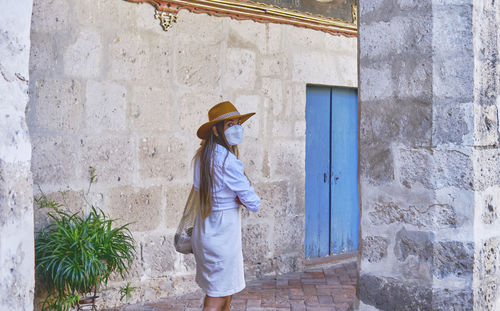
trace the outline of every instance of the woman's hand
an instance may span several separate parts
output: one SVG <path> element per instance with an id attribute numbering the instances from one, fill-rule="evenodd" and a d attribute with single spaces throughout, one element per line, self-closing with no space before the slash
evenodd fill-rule
<path id="1" fill-rule="evenodd" d="M 238 196 L 236 196 L 235 200 L 239 205 L 243 205 Z"/>

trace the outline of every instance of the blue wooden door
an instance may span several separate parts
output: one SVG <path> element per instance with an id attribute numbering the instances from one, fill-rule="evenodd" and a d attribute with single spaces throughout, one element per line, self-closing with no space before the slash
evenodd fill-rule
<path id="1" fill-rule="evenodd" d="M 307 91 L 306 116 L 306 227 L 305 250 L 307 258 L 348 253 L 357 251 L 358 245 L 358 226 L 359 220 L 357 170 L 358 164 L 357 137 L 358 120 L 357 107 L 357 90 L 349 88 L 308 86 Z"/>

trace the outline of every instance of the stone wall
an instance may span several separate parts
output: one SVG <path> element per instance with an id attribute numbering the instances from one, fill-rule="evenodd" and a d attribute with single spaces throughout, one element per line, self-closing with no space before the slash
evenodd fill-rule
<path id="1" fill-rule="evenodd" d="M 500 143 L 499 122 L 500 100 L 498 96 L 500 92 L 500 69 L 498 62 L 500 39 L 500 33 L 498 29 L 500 24 L 500 3 L 491 1 L 474 2 L 473 19 L 474 42 L 473 40 L 474 56 L 474 141 L 473 163 L 475 179 L 475 212 L 474 223 L 475 229 L 474 288 L 474 308 L 478 310 L 496 310 L 500 308 L 500 294 L 499 290 L 500 278 L 500 223 L 498 219 L 498 210 L 500 206 Z"/>
<path id="2" fill-rule="evenodd" d="M 2 3 L 2 10 L 0 14 L 0 154 L 0 310 L 33 310 L 34 278 L 34 263 L 32 189 L 32 176 L 30 171 L 31 151 L 31 146 L 25 118 L 25 109 L 28 102 L 29 57 L 30 45 L 30 29 L 32 1 L 25 1 L 7 0 Z"/>
<path id="3" fill-rule="evenodd" d="M 200 142 L 195 135 L 198 126 L 206 120 L 208 108 L 221 100 L 231 100 L 241 112 L 256 111 L 257 115 L 247 122 L 244 141 L 239 151 L 247 173 L 262 199 L 261 211 L 254 215 L 242 210 L 244 254 L 248 279 L 261 275 L 301 269 L 304 258 L 303 245 L 304 229 L 305 95 L 306 83 L 356 87 L 357 83 L 357 39 L 329 35 L 321 32 L 284 25 L 240 21 L 181 11 L 176 24 L 166 33 L 154 17 L 154 8 L 148 4 L 139 5 L 117 0 L 45 1 L 37 0 L 34 5 L 30 70 L 30 103 L 27 112 L 33 143 L 32 167 L 36 196 L 43 192 L 64 202 L 69 210 L 88 210 L 81 197 L 88 191 L 88 166 L 95 166 L 98 180 L 87 197 L 111 215 L 132 223 L 131 228 L 137 241 L 137 258 L 132 271 L 126 280 L 114 279 L 104 294 L 104 305 L 119 305 L 117 288 L 129 281 L 137 289 L 130 301 L 151 300 L 194 290 L 194 258 L 175 253 L 171 242 L 192 181 L 191 159 Z M 35 220 L 37 229 L 48 223 L 44 213 L 38 211 Z"/>
<path id="4" fill-rule="evenodd" d="M 498 51 L 498 4 L 463 1 L 387 1 L 360 1 L 360 95 L 361 109 L 360 152 L 361 156 L 362 250 L 360 273 L 360 309 L 371 310 L 495 310 L 498 276 L 496 259 L 499 252 L 496 212 L 499 191 L 498 118 L 498 69 L 496 62 Z"/>

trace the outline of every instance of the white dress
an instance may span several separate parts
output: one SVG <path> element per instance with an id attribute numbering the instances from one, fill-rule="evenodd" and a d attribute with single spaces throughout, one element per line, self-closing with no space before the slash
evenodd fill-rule
<path id="1" fill-rule="evenodd" d="M 214 152 L 214 193 L 212 211 L 205 220 L 197 217 L 193 231 L 192 239 L 193 251 L 196 262 L 196 282 L 209 297 L 220 297 L 232 295 L 244 289 L 245 285 L 241 235 L 241 225 L 239 207 L 236 201 L 236 195 L 249 210 L 254 212 L 258 211 L 260 204 L 260 199 L 255 193 L 244 173 L 242 163 L 230 152 L 222 146 L 217 145 Z M 198 160 L 195 165 L 194 178 L 194 188 L 199 191 L 199 165 Z"/>

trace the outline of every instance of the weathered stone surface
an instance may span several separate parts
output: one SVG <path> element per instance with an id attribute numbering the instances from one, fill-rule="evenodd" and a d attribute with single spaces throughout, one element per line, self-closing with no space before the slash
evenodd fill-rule
<path id="1" fill-rule="evenodd" d="M 265 111 L 272 111 L 275 116 L 280 115 L 283 111 L 283 85 L 282 81 L 278 79 L 268 78 L 262 78 L 262 91 L 265 97 Z"/>
<path id="2" fill-rule="evenodd" d="M 368 236 L 363 239 L 362 244 L 362 257 L 370 262 L 378 262 L 387 256 L 387 249 L 389 242 L 387 239 L 381 236 Z"/>
<path id="3" fill-rule="evenodd" d="M 471 277 L 474 260 L 474 243 L 467 243 L 456 241 L 443 241 L 434 243 L 433 270 L 433 274 L 440 278 L 443 278 L 449 275 L 454 275 L 458 277 Z"/>
<path id="4" fill-rule="evenodd" d="M 420 259 L 428 262 L 432 261 L 433 255 L 433 242 L 434 236 L 433 232 L 407 231 L 404 227 L 396 233 L 396 239 L 394 248 L 394 252 L 396 257 L 399 261 L 404 261 L 409 256 L 416 256 Z"/>
<path id="5" fill-rule="evenodd" d="M 376 145 L 372 146 L 362 145 L 360 147 L 360 174 L 365 177 L 373 183 L 380 184 L 391 182 L 394 178 L 394 164 L 393 155 L 390 149 L 384 146 Z"/>
<path id="6" fill-rule="evenodd" d="M 205 44 L 202 44 L 198 41 L 192 41 L 184 39 L 178 43 L 175 55 L 175 72 L 178 83 L 188 87 L 197 87 L 203 89 L 212 89 L 218 87 L 218 82 L 221 78 L 221 69 L 220 44 L 209 42 Z M 207 52 L 205 53 L 199 53 L 200 48 Z"/>
<path id="7" fill-rule="evenodd" d="M 470 156 L 461 150 L 435 150 L 434 154 L 436 161 L 436 185 L 438 188 L 447 187 L 455 187 L 466 190 L 470 190 L 473 189 L 473 173 L 472 160 Z"/>
<path id="8" fill-rule="evenodd" d="M 480 310 L 494 310 L 497 308 L 498 286 L 497 279 L 495 278 L 489 277 L 482 280 L 479 285 L 475 290 L 474 308 Z"/>
<path id="9" fill-rule="evenodd" d="M 80 175 L 80 170 L 77 165 L 77 157 L 74 145 L 68 137 L 56 136 L 58 137 L 32 135 L 31 139 L 33 147 L 32 146 L 33 157 L 31 165 L 31 170 L 33 174 L 33 180 L 35 184 L 41 184 L 45 183 L 52 184 L 62 184 L 67 185 Z"/>
<path id="10" fill-rule="evenodd" d="M 232 89 L 242 87 L 247 90 L 251 90 L 254 89 L 256 78 L 256 56 L 254 51 L 245 49 L 232 48 L 227 50 L 227 58 L 225 66 L 224 81 L 223 81 L 225 89 Z"/>
<path id="11" fill-rule="evenodd" d="M 359 290 L 360 300 L 364 303 L 375 307 L 381 310 L 431 310 L 432 298 L 432 290 L 428 287 L 422 286 L 415 282 L 404 282 L 393 278 L 381 277 L 369 274 L 361 274 L 359 282 Z"/>
<path id="12" fill-rule="evenodd" d="M 430 189 L 434 189 L 435 187 L 434 170 L 433 172 L 434 161 L 431 150 L 421 148 L 417 149 L 403 149 L 399 149 L 397 162 L 400 166 L 399 171 L 399 178 L 403 184 L 414 185 L 419 184 L 424 187 Z"/>
<path id="13" fill-rule="evenodd" d="M 51 193 L 47 193 L 46 196 L 49 200 L 62 204 L 61 209 L 62 209 L 71 214 L 84 211 L 85 203 L 84 195 L 83 191 L 65 190 Z M 48 225 L 51 221 L 47 214 L 48 212 L 52 212 L 50 208 L 45 208 L 41 209 L 35 202 L 34 207 L 34 218 L 35 222 L 34 224 L 35 230 L 39 230 Z M 42 195 L 40 192 L 33 197 L 38 198 Z"/>
<path id="14" fill-rule="evenodd" d="M 91 80 L 87 82 L 86 89 L 86 106 L 85 104 L 87 128 L 96 131 L 105 129 L 116 130 L 121 130 L 125 129 L 127 125 L 126 116 L 126 96 L 127 92 L 125 88 L 119 84 L 105 81 L 103 82 L 99 82 Z"/>
<path id="15" fill-rule="evenodd" d="M 274 225 L 274 232 L 273 236 L 274 240 L 274 247 L 275 253 L 283 254 L 295 252 L 302 250 L 304 245 L 305 218 L 302 216 L 294 216 L 292 217 L 285 217 L 277 219 Z"/>
<path id="16" fill-rule="evenodd" d="M 80 143 L 82 163 L 82 171 L 87 171 L 90 166 L 96 168 L 97 179 L 97 183 L 115 183 L 120 184 L 131 183 L 135 169 L 135 151 L 135 143 L 131 137 L 123 136 L 96 136 L 87 136 L 80 138 Z"/>
<path id="17" fill-rule="evenodd" d="M 270 250 L 269 245 L 265 242 L 270 240 L 270 234 L 271 229 L 268 224 L 248 224 L 243 226 L 242 231 L 242 246 L 244 259 L 246 263 L 251 264 L 257 264 L 268 258 L 270 254 Z"/>
<path id="18" fill-rule="evenodd" d="M 171 130 L 173 126 L 170 118 L 172 106 L 172 101 L 168 91 L 160 88 L 146 87 L 135 86 L 132 90 L 131 99 L 130 98 L 129 118 L 131 126 L 139 131 L 164 131 Z"/>
<path id="19" fill-rule="evenodd" d="M 169 136 L 164 137 L 154 136 L 152 137 L 144 137 L 139 142 L 139 162 L 140 166 L 139 170 L 141 175 L 146 178 L 163 178 L 169 181 L 175 180 L 178 181 L 192 181 L 192 175 L 188 173 L 190 170 L 191 157 L 195 154 L 188 154 L 186 147 L 186 142 Z"/>
<path id="20" fill-rule="evenodd" d="M 271 151 L 270 152 L 271 166 L 273 177 L 286 176 L 288 177 L 293 176 L 297 177 L 302 176 L 305 169 L 305 142 L 298 140 L 281 140 L 274 143 Z"/>
<path id="21" fill-rule="evenodd" d="M 55 47 L 55 43 L 52 36 L 48 34 L 42 33 L 37 33 L 32 31 L 30 36 L 31 42 L 30 57 L 30 76 L 31 80 L 36 76 L 50 77 L 53 72 L 60 67 L 57 61 L 56 51 Z"/>
<path id="22" fill-rule="evenodd" d="M 481 241 L 478 247 L 479 251 L 477 256 L 475 259 L 475 263 L 476 269 L 475 273 L 482 279 L 486 279 L 487 277 L 496 276 L 498 269 L 498 249 L 500 245 L 500 241 L 498 237 L 493 237 L 486 240 Z"/>
<path id="23" fill-rule="evenodd" d="M 33 16 L 35 16 L 32 21 L 31 26 L 32 29 L 36 29 L 37 31 L 50 32 L 58 30 L 59 31 L 66 29 L 70 23 L 70 4 L 63 0 L 53 0 L 49 1 L 39 0 L 35 0 L 33 3 Z"/>
<path id="24" fill-rule="evenodd" d="M 263 111 L 260 107 L 261 100 L 260 96 L 252 95 L 243 95 L 236 98 L 233 103 L 242 113 L 255 112 Z M 246 142 L 245 138 L 248 137 L 257 138 L 261 137 L 261 127 L 264 122 L 264 118 L 261 116 L 253 116 L 244 123 L 244 136 L 243 141 Z M 239 148 L 251 145 L 243 143 Z M 257 149 L 255 145 L 253 145 L 252 148 Z M 249 158 L 254 158 L 254 155 Z"/>
<path id="25" fill-rule="evenodd" d="M 117 225 L 122 225 L 126 223 L 130 223 L 129 227 L 131 231 L 138 232 L 150 231 L 158 227 L 161 221 L 162 207 L 162 189 L 159 185 L 147 188 L 137 188 L 130 186 L 123 186 L 110 189 L 108 197 L 106 200 L 106 208 L 109 213 L 111 218 L 116 219 Z"/>
<path id="26" fill-rule="evenodd" d="M 67 80 L 38 80 L 35 85 L 35 100 L 32 100 L 30 104 L 35 105 L 34 109 L 35 113 L 35 126 L 39 128 L 50 129 L 79 130 L 83 124 L 83 116 L 84 106 L 82 98 L 82 89 L 81 85 L 77 80 Z"/>
<path id="27" fill-rule="evenodd" d="M 500 140 L 500 134 L 498 126 L 498 120 L 499 112 L 497 106 L 493 105 L 489 106 L 481 105 L 474 105 L 474 137 L 475 145 L 484 146 L 489 146 L 497 144 Z"/>
<path id="28" fill-rule="evenodd" d="M 490 149 L 474 150 L 474 166 L 475 180 L 474 188 L 477 190 L 482 190 L 492 186 L 500 185 L 500 150 L 495 148 L 496 149 Z"/>
<path id="29" fill-rule="evenodd" d="M 72 45 L 68 47 L 64 55 L 64 71 L 68 76 L 72 76 L 88 78 L 94 78 L 98 76 L 100 72 L 100 66 L 102 54 L 102 47 L 99 32 L 81 31 L 76 40 Z"/>
<path id="30" fill-rule="evenodd" d="M 455 310 L 460 311 L 466 311 L 473 310 L 473 303 L 474 299 L 472 289 L 455 290 L 451 289 L 434 289 L 432 295 L 432 310 L 439 311 Z"/>
<path id="31" fill-rule="evenodd" d="M 143 268 L 146 274 L 153 278 L 170 276 L 174 269 L 174 264 L 177 258 L 177 254 L 173 245 L 174 240 L 173 235 L 158 234 L 154 234 L 148 236 L 144 241 L 140 242 L 140 251 L 142 255 L 141 258 Z"/>
<path id="32" fill-rule="evenodd" d="M 166 206 L 165 213 L 166 227 L 167 229 L 176 230 L 179 222 L 182 216 L 183 211 L 192 186 L 192 182 L 188 183 L 171 183 L 167 185 L 166 190 Z"/>
<path id="33" fill-rule="evenodd" d="M 484 224 L 491 224 L 497 220 L 498 218 L 497 210 L 498 206 L 496 205 L 494 201 L 494 197 L 491 195 L 486 195 L 483 199 L 484 204 L 483 205 L 483 212 L 481 215 L 481 219 Z"/>
<path id="34" fill-rule="evenodd" d="M 468 135 L 471 131 L 470 126 L 472 126 L 472 117 L 470 113 L 466 114 L 466 111 L 470 109 L 470 105 L 452 105 L 454 106 L 446 105 L 433 105 L 433 119 L 432 121 L 433 143 L 438 144 L 444 144 L 449 143 L 461 145 L 464 141 L 464 136 Z"/>
<path id="35" fill-rule="evenodd" d="M 447 204 L 433 204 L 429 206 L 421 207 L 406 204 L 391 202 L 376 202 L 373 211 L 368 213 L 373 224 L 390 224 L 395 223 L 410 224 L 419 227 L 442 227 L 455 228 L 457 225 L 457 215 L 455 209 L 451 206 Z"/>

